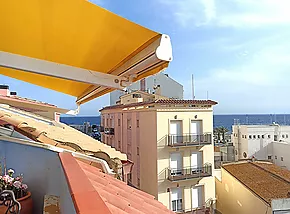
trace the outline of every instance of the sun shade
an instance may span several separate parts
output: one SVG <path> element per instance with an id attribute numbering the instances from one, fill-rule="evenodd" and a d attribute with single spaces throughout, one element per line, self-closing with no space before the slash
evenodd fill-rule
<path id="1" fill-rule="evenodd" d="M 81 104 L 112 91 L 116 89 L 122 89 L 131 83 L 153 74 L 157 73 L 167 67 L 172 58 L 172 53 L 170 39 L 167 35 L 157 33 L 127 20 L 87 1 L 81 0 L 28 0 L 24 1 L 2 0 L 0 4 L 0 26 L 1 30 L 0 37 L 0 74 L 21 80 L 70 95 L 75 96 L 78 104 Z"/>

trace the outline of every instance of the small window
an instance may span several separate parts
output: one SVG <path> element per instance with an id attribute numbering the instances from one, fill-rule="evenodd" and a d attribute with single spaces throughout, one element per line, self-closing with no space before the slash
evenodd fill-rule
<path id="1" fill-rule="evenodd" d="M 133 94 L 132 97 L 135 98 L 141 98 L 141 94 Z"/>
<path id="2" fill-rule="evenodd" d="M 275 158 L 277 161 L 277 156 L 275 154 Z"/>
<path id="3" fill-rule="evenodd" d="M 118 120 L 118 126 L 122 125 L 121 124 L 121 122 L 119 118 Z"/>
<path id="4" fill-rule="evenodd" d="M 262 139 L 264 139 L 266 137 L 263 135 L 261 135 Z"/>
<path id="5" fill-rule="evenodd" d="M 137 155 L 139 155 L 139 147 L 137 147 Z"/>
<path id="6" fill-rule="evenodd" d="M 274 135 L 274 141 L 278 141 L 278 135 Z"/>
<path id="7" fill-rule="evenodd" d="M 282 156 L 281 159 L 282 162 L 284 160 Z"/>
<path id="8" fill-rule="evenodd" d="M 120 151 L 121 149 L 121 143 L 119 139 L 118 143 L 118 147 Z"/>
<path id="9" fill-rule="evenodd" d="M 238 155 L 238 151 L 236 149 L 235 151 L 235 155 Z"/>
<path id="10" fill-rule="evenodd" d="M 272 158 L 272 156 L 268 156 L 268 160 L 271 160 Z"/>
<path id="11" fill-rule="evenodd" d="M 257 135 L 257 138 L 260 139 L 260 135 Z"/>
<path id="12" fill-rule="evenodd" d="M 138 178 L 137 181 L 137 186 L 140 187 L 140 178 Z"/>
<path id="13" fill-rule="evenodd" d="M 271 138 L 271 135 L 268 135 L 268 138 Z"/>
<path id="14" fill-rule="evenodd" d="M 247 139 L 247 135 L 244 135 L 244 138 Z"/>
<path id="15" fill-rule="evenodd" d="M 282 138 L 285 138 L 285 135 L 282 135 Z"/>
<path id="16" fill-rule="evenodd" d="M 249 135 L 249 139 L 252 139 L 252 137 L 253 136 Z"/>
<path id="17" fill-rule="evenodd" d="M 136 124 L 137 122 L 137 128 L 139 128 L 139 120 L 137 120 Z"/>
<path id="18" fill-rule="evenodd" d="M 245 158 L 247 157 L 247 153 L 245 151 L 243 154 L 244 159 Z"/>
<path id="19" fill-rule="evenodd" d="M 288 138 L 288 134 L 286 134 L 286 138 Z"/>
<path id="20" fill-rule="evenodd" d="M 256 139 L 256 135 L 253 135 L 253 139 Z"/>

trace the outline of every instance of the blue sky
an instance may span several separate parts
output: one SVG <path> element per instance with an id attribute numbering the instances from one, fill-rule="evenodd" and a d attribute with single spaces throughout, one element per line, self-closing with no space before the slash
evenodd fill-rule
<path id="1" fill-rule="evenodd" d="M 174 0 L 140 0 L 136 1 L 128 0 L 117 1 L 113 0 L 93 0 L 93 2 L 132 21 L 159 32 L 170 35 L 172 42 L 174 59 L 166 73 L 185 86 L 184 99 L 191 99 L 191 73 L 195 76 L 196 99 L 206 99 L 207 90 L 210 98 L 219 102 L 215 109 L 215 114 L 254 113 L 289 113 L 290 107 L 290 25 L 290 1 L 286 0 Z M 46 89 L 5 77 L 0 75 L 1 83 L 10 85 L 11 90 L 16 91 L 21 96 L 52 103 L 64 108 L 75 109 L 75 98 Z M 81 115 L 97 115 L 100 108 L 109 104 L 109 97 L 106 95 L 81 106 Z"/>

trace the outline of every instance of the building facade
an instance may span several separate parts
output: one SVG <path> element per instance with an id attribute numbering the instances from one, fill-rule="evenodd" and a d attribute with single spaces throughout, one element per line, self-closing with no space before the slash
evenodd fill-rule
<path id="1" fill-rule="evenodd" d="M 275 123 L 271 125 L 234 125 L 232 129 L 233 130 L 232 137 L 232 141 L 235 148 L 235 160 L 250 158 L 254 156 L 254 157 L 260 160 L 268 159 L 271 160 L 274 158 L 269 146 L 273 142 L 278 142 L 282 141 L 287 143 L 288 141 L 290 144 L 290 126 L 281 126 Z"/>
<path id="2" fill-rule="evenodd" d="M 160 95 L 170 98 L 175 99 L 183 99 L 183 87 L 182 85 L 171 78 L 166 74 L 162 73 L 159 73 L 153 76 L 150 76 L 133 84 L 126 88 L 128 92 L 139 90 L 147 91 L 148 93 L 152 93 L 156 91 L 156 87 L 159 86 Z M 126 92 L 122 91 L 117 91 L 117 90 L 110 93 L 110 105 L 115 105 L 118 100 L 119 100 L 121 96 L 126 94 Z"/>
<path id="3" fill-rule="evenodd" d="M 218 103 L 208 100 L 179 100 L 167 99 L 148 101 L 142 99 L 129 103 L 121 98 L 120 105 L 106 107 L 101 110 L 101 124 L 103 128 L 102 139 L 104 143 L 113 147 L 123 153 L 127 154 L 128 158 L 134 162 L 132 172 L 128 179 L 132 185 L 153 195 L 161 202 L 170 209 L 177 212 L 183 212 L 190 211 L 204 207 L 211 199 L 215 198 L 215 184 L 213 175 L 214 151 L 212 136 L 213 130 L 213 106 Z"/>
<path id="4" fill-rule="evenodd" d="M 271 214 L 283 214 L 290 213 L 289 186 L 290 187 L 289 181 L 290 171 L 287 170 L 268 162 L 256 161 L 241 161 L 223 165 L 221 171 L 221 179 L 216 179 L 216 193 L 217 202 L 216 207 L 219 213 L 228 214 Z"/>

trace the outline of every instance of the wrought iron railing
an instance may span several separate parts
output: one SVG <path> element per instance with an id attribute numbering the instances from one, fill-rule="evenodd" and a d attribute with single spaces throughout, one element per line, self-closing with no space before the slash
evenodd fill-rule
<path id="1" fill-rule="evenodd" d="M 200 167 L 187 167 L 179 169 L 175 169 L 169 168 L 167 170 L 167 176 L 168 180 L 172 181 L 183 180 L 188 179 L 205 177 L 213 175 L 212 174 L 212 168 L 211 164 L 205 164 L 204 166 Z"/>
<path id="2" fill-rule="evenodd" d="M 114 128 L 105 128 L 104 131 L 105 134 L 110 135 L 114 135 Z"/>
<path id="3" fill-rule="evenodd" d="M 196 145 L 196 146 L 203 145 L 207 145 L 212 143 L 212 134 L 210 133 L 207 133 L 203 134 L 198 134 L 200 135 L 194 134 L 189 134 L 177 135 L 173 135 L 171 134 L 167 136 L 168 142 L 168 146 L 175 147 L 183 146 Z"/>

